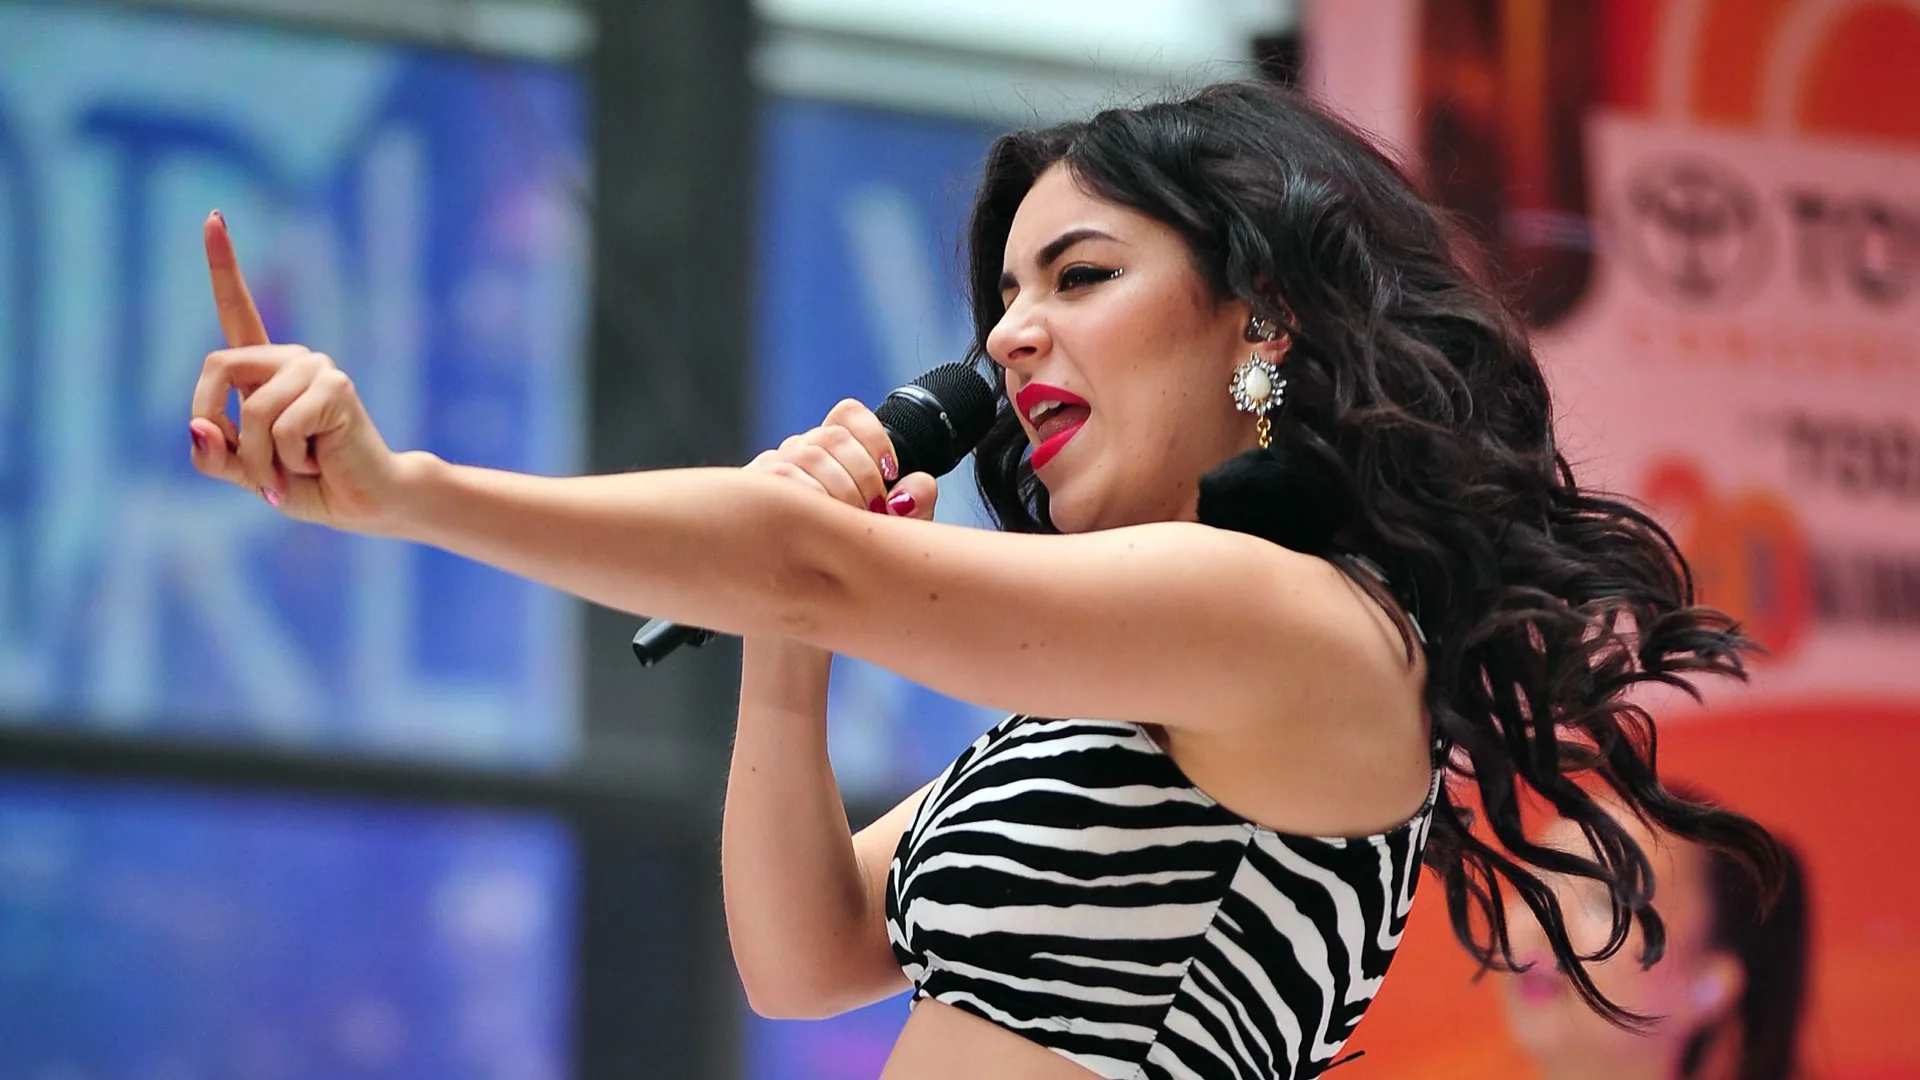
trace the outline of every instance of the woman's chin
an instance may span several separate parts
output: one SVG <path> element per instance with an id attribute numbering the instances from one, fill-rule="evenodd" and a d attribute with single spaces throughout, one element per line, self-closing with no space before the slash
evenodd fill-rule
<path id="1" fill-rule="evenodd" d="M 1055 502 L 1050 502 L 1049 507 L 1051 523 L 1056 531 L 1065 534 L 1070 534 L 1090 531 L 1093 527 L 1077 514 Z"/>
<path id="2" fill-rule="evenodd" d="M 1048 485 L 1048 507 L 1050 520 L 1054 528 L 1062 533 L 1074 533 L 1088 531 L 1095 527 L 1096 516 L 1084 497 L 1077 497 L 1072 485 L 1064 485 L 1059 489 Z"/>

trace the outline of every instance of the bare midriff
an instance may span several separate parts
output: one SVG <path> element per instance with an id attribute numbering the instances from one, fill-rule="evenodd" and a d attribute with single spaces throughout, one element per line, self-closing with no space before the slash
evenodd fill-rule
<path id="1" fill-rule="evenodd" d="M 973 1014 L 933 1000 L 917 1001 L 882 1073 L 881 1080 L 976 1080 L 984 1076 L 998 1080 L 1097 1080 L 1097 1074 L 1036 1043 Z"/>

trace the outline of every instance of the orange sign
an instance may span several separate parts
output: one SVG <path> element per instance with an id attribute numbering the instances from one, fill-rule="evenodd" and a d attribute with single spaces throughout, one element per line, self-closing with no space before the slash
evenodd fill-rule
<path id="1" fill-rule="evenodd" d="M 1724 495 L 1712 491 L 1697 464 L 1675 458 L 1657 464 L 1644 485 L 1647 500 L 1665 520 L 1679 523 L 1677 538 L 1693 569 L 1698 602 L 1723 609 L 1740 621 L 1746 633 L 1767 651 L 1760 662 L 1790 660 L 1806 632 L 1814 611 L 1808 542 L 1792 506 L 1776 492 L 1751 489 Z"/>

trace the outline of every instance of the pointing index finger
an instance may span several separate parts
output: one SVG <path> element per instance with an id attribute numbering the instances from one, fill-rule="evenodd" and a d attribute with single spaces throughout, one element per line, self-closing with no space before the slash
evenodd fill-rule
<path id="1" fill-rule="evenodd" d="M 202 229 L 213 294 L 220 323 L 228 345 L 233 348 L 270 344 L 270 339 L 241 273 L 235 251 L 223 217 L 217 209 L 210 214 Z"/>

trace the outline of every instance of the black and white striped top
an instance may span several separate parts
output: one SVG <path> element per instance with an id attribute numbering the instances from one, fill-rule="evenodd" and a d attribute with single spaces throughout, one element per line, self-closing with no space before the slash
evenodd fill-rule
<path id="1" fill-rule="evenodd" d="M 980 738 L 936 781 L 899 844 L 890 872 L 886 914 L 892 948 L 920 998 L 931 998 L 987 1018 L 1108 1078 L 1303 1078 L 1319 1075 L 1334 1059 L 1378 989 L 1399 941 L 1411 903 L 1440 774 L 1418 814 L 1392 831 L 1353 839 L 1287 836 L 1245 820 L 1201 793 L 1141 726 L 1123 722 L 1039 719 L 1014 716 Z"/>

